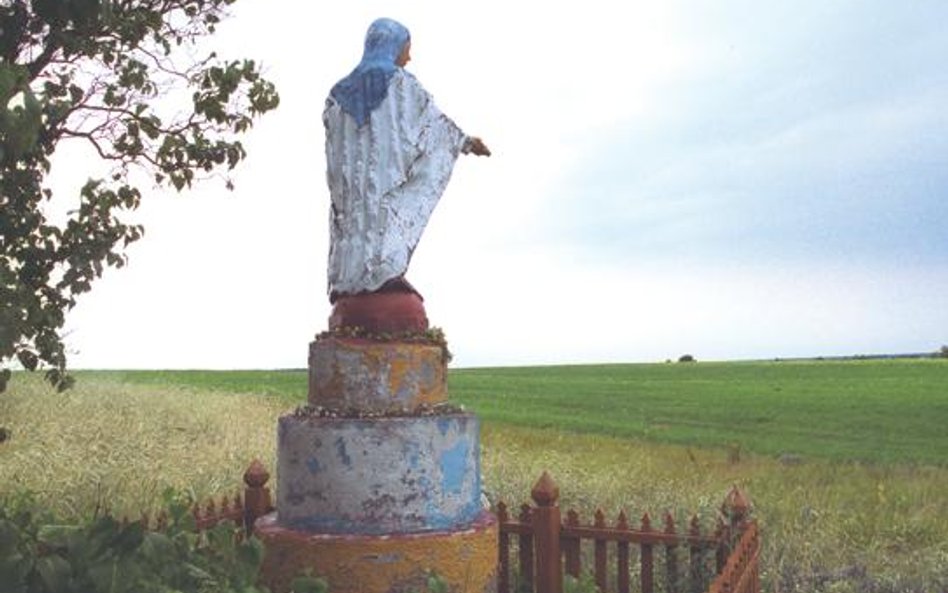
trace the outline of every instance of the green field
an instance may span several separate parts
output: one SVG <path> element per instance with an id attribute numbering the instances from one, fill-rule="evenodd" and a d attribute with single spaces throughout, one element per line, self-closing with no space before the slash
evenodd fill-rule
<path id="1" fill-rule="evenodd" d="M 492 500 L 520 504 L 541 472 L 548 469 L 560 486 L 562 507 L 575 507 L 585 519 L 599 506 L 613 519 L 621 508 L 633 516 L 670 510 L 683 518 L 697 512 L 707 526 L 732 483 L 749 492 L 764 532 L 763 581 L 766 592 L 908 593 L 948 591 L 948 430 L 948 360 L 896 360 L 624 365 L 452 370 L 449 376 L 451 398 L 477 411 L 482 418 L 482 481 Z M 77 372 L 77 387 L 58 395 L 36 376 L 16 373 L 8 391 L 0 397 L 0 425 L 9 427 L 12 437 L 0 445 L 0 500 L 29 490 L 37 502 L 64 517 L 85 516 L 104 506 L 134 516 L 159 504 L 161 491 L 170 486 L 200 499 L 234 491 L 249 460 L 257 457 L 274 470 L 276 419 L 306 399 L 305 371 L 206 371 Z"/>
<path id="2" fill-rule="evenodd" d="M 937 359 L 906 359 L 902 360 L 766 362 L 562 366 L 451 370 L 449 378 L 449 397 L 477 412 L 485 422 L 580 432 L 699 447 L 723 447 L 765 455 L 791 455 L 853 461 L 946 464 L 948 452 L 948 361 Z M 306 373 L 302 371 L 247 371 L 225 372 L 189 371 L 156 372 L 121 372 L 121 380 L 154 385 L 171 385 L 278 396 L 290 405 L 304 401 L 306 394 Z"/>

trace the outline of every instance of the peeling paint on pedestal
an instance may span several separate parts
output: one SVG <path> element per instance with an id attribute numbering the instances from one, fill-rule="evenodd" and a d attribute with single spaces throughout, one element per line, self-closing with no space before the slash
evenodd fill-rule
<path id="1" fill-rule="evenodd" d="M 470 443 L 465 440 L 461 440 L 441 455 L 442 490 L 446 493 L 453 494 L 460 494 L 463 489 L 466 473 L 471 469 L 467 462 L 470 456 Z"/>
<path id="2" fill-rule="evenodd" d="M 442 348 L 438 345 L 389 342 L 382 343 L 354 339 L 328 338 L 310 343 L 309 372 L 309 403 L 329 407 L 354 407 L 362 409 L 385 409 L 396 407 L 412 409 L 421 404 L 437 404 L 446 401 L 446 371 Z"/>
<path id="3" fill-rule="evenodd" d="M 278 593 L 288 590 L 291 577 L 307 570 L 328 579 L 333 593 L 392 593 L 425 588 L 428 571 L 439 573 L 451 591 L 489 593 L 496 590 L 497 522 L 481 505 L 479 422 L 473 414 L 411 415 L 400 413 L 446 402 L 446 365 L 441 346 L 332 337 L 310 344 L 309 402 L 318 407 L 370 412 L 387 411 L 364 418 L 294 414 L 281 417 L 278 427 L 277 512 L 259 520 L 255 531 L 265 545 L 262 581 Z"/>
<path id="4" fill-rule="evenodd" d="M 258 519 L 254 532 L 264 542 L 263 582 L 277 593 L 287 592 L 291 579 L 307 569 L 327 580 L 333 593 L 384 593 L 413 590 L 424 590 L 429 571 L 436 572 L 452 592 L 491 593 L 496 591 L 496 579 L 498 527 L 495 518 L 485 511 L 480 513 L 473 523 L 464 529 L 401 535 L 352 535 L 322 534 L 284 527 L 273 514 Z"/>
<path id="5" fill-rule="evenodd" d="M 281 525 L 327 533 L 377 534 L 404 533 L 462 528 L 474 521 L 481 511 L 479 443 L 479 422 L 473 414 L 457 414 L 448 416 L 392 417 L 367 419 L 313 418 L 288 415 L 279 420 L 280 453 L 278 463 L 277 506 Z"/>

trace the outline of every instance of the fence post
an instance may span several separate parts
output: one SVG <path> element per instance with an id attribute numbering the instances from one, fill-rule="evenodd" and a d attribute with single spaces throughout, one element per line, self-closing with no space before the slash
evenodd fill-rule
<path id="1" fill-rule="evenodd" d="M 532 518 L 536 556 L 536 590 L 540 593 L 561 593 L 563 588 L 560 544 L 561 516 L 557 502 L 559 494 L 558 487 L 545 470 L 532 489 L 531 496 L 537 506 L 533 509 Z"/>
<path id="2" fill-rule="evenodd" d="M 272 507 L 270 494 L 270 490 L 265 486 L 270 476 L 266 469 L 258 459 L 254 459 L 244 474 L 243 478 L 246 485 L 244 499 L 244 522 L 245 530 L 248 536 L 253 533 L 254 525 L 256 519 L 270 512 Z"/>
<path id="3" fill-rule="evenodd" d="M 723 570 L 719 569 L 718 574 L 708 589 L 709 593 L 760 593 L 758 556 L 760 548 L 756 524 L 750 517 L 752 506 L 750 499 L 735 485 L 727 495 L 721 506 L 721 513 L 725 523 L 723 528 L 727 541 L 727 558 L 724 564 Z"/>
<path id="4" fill-rule="evenodd" d="M 722 513 L 727 520 L 730 528 L 730 535 L 734 537 L 741 533 L 746 526 L 751 510 L 751 501 L 743 491 L 735 484 L 726 496 L 721 508 Z"/>

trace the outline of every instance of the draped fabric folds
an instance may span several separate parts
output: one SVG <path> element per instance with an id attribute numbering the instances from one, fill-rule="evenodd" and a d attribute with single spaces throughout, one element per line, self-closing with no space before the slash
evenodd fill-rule
<path id="1" fill-rule="evenodd" d="M 467 139 L 459 127 L 436 107 L 430 95 L 412 75 L 399 67 L 390 74 L 385 95 L 362 124 L 330 93 L 323 115 L 326 135 L 327 178 L 331 197 L 328 289 L 331 296 L 374 291 L 391 279 L 403 276 L 423 231 L 449 180 L 455 163 Z"/>

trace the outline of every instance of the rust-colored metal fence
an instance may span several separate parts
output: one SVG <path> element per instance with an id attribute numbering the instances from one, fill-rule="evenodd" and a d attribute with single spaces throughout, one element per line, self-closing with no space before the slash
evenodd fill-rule
<path id="1" fill-rule="evenodd" d="M 751 520 L 746 522 L 736 546 L 728 558 L 725 566 L 711 584 L 708 593 L 760 593 L 759 570 L 760 536 L 756 521 Z"/>
<path id="2" fill-rule="evenodd" d="M 592 524 L 583 524 L 577 512 L 569 509 L 563 521 L 558 504 L 559 488 L 545 471 L 530 493 L 535 505 L 523 504 L 517 517 L 512 517 L 506 504 L 500 502 L 496 508 L 499 525 L 498 593 L 563 593 L 563 576 L 581 577 L 584 561 L 591 562 L 591 573 L 601 593 L 629 593 L 634 590 L 648 593 L 760 593 L 759 568 L 760 537 L 756 521 L 750 517 L 750 501 L 736 486 L 731 490 L 721 507 L 722 513 L 713 532 L 703 534 L 697 517 L 680 527 L 669 513 L 665 513 L 660 526 L 654 526 L 648 512 L 642 516 L 637 527 L 633 526 L 624 512 L 620 512 L 613 525 L 609 525 L 602 510 L 596 511 Z M 198 530 L 207 529 L 223 521 L 232 521 L 251 533 L 256 519 L 274 510 L 268 485 L 269 473 L 257 459 L 244 471 L 244 493 L 193 507 L 192 512 Z M 168 517 L 160 515 L 153 521 L 143 515 L 142 522 L 160 530 Z"/>
<path id="3" fill-rule="evenodd" d="M 583 560 L 591 561 L 591 572 L 598 588 L 603 592 L 628 593 L 634 589 L 643 593 L 759 593 L 758 562 L 760 543 L 756 522 L 749 518 L 750 501 L 735 487 L 727 496 L 722 507 L 722 515 L 712 533 L 702 533 L 697 516 L 681 529 L 667 512 L 660 527 L 653 526 L 650 514 L 643 515 L 637 527 L 632 526 L 623 511 L 612 526 L 608 525 L 603 510 L 597 510 L 592 525 L 583 525 L 575 510 L 569 510 L 564 521 L 557 503 L 558 487 L 545 471 L 530 493 L 535 505 L 523 504 L 517 517 L 512 517 L 505 503 L 499 503 L 497 511 L 500 528 L 498 583 L 498 593 L 562 593 L 564 574 L 579 578 L 583 570 Z M 633 578 L 638 580 L 637 586 L 633 587 Z"/>
<path id="4" fill-rule="evenodd" d="M 194 505 L 191 510 L 198 531 L 206 530 L 224 521 L 231 521 L 244 529 L 246 533 L 252 533 L 255 520 L 273 510 L 272 499 L 267 483 L 270 476 L 260 460 L 253 460 L 244 473 L 243 478 L 245 486 L 242 494 L 238 493 L 231 497 L 221 497 L 217 503 L 212 499 L 206 503 Z M 162 530 L 168 523 L 167 513 L 163 512 L 153 518 L 143 513 L 139 520 L 148 528 Z"/>

